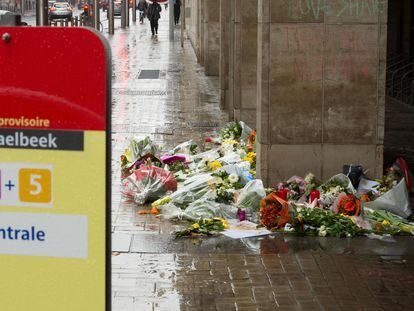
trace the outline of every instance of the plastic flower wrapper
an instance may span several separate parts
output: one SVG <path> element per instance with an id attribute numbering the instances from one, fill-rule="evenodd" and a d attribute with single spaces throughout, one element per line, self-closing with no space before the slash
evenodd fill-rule
<path id="1" fill-rule="evenodd" d="M 240 156 L 239 154 L 235 152 L 230 152 L 232 153 L 228 153 L 224 156 L 218 159 L 220 162 L 225 164 L 226 165 L 238 163 L 242 161 Z"/>
<path id="2" fill-rule="evenodd" d="M 213 149 L 204 152 L 193 155 L 190 157 L 190 161 L 192 161 L 196 163 L 203 162 L 201 161 L 205 162 L 205 165 L 209 164 L 207 163 L 218 159 L 221 157 L 221 156 L 218 150 L 219 149 Z"/>
<path id="3" fill-rule="evenodd" d="M 175 191 L 177 188 L 177 183 L 172 173 L 155 166 L 145 166 L 143 165 L 131 175 L 122 180 L 122 188 L 121 193 L 128 198 L 133 200 L 137 204 L 141 205 L 149 201 L 154 201 L 162 197 L 169 191 Z"/>
<path id="4" fill-rule="evenodd" d="M 399 183 L 390 190 L 371 202 L 364 202 L 363 205 L 364 208 L 370 208 L 376 210 L 381 210 L 388 211 L 404 218 L 408 218 L 412 213 L 410 206 L 408 193 L 404 177 Z"/>
<path id="5" fill-rule="evenodd" d="M 182 186 L 175 192 L 171 194 L 172 203 L 182 208 L 186 208 L 189 204 L 197 200 L 202 197 L 207 193 L 212 190 L 210 185 L 214 178 L 214 177 L 209 174 L 199 174 L 190 178 L 184 182 Z"/>
<path id="6" fill-rule="evenodd" d="M 374 224 L 376 232 L 381 233 L 392 233 L 390 234 L 406 233 L 414 235 L 414 223 L 409 222 L 402 217 L 396 215 L 387 211 L 381 210 L 375 210 L 368 208 L 366 210 L 366 218 Z"/>
<path id="7" fill-rule="evenodd" d="M 337 174 L 329 179 L 326 183 L 322 184 L 319 188 L 320 194 L 319 204 L 324 208 L 330 208 L 334 204 L 336 199 L 341 195 L 345 193 L 346 194 L 357 194 L 350 180 L 346 175 L 342 174 Z"/>
<path id="8" fill-rule="evenodd" d="M 165 155 L 161 157 L 161 161 L 165 164 L 169 165 L 173 164 L 177 162 L 186 162 L 187 158 L 186 155 L 182 154 L 177 154 L 173 155 Z"/>
<path id="9" fill-rule="evenodd" d="M 266 193 L 261 180 L 252 180 L 245 185 L 243 189 L 241 189 L 237 197 L 236 203 L 236 207 L 241 210 L 247 211 L 251 213 L 259 211 L 260 203 L 266 196 Z"/>
<path id="10" fill-rule="evenodd" d="M 239 146 L 239 142 L 237 140 L 233 139 L 226 139 L 228 140 L 223 140 L 221 144 L 221 149 L 224 154 L 232 153 L 237 151 Z"/>
<path id="11" fill-rule="evenodd" d="M 193 202 L 184 210 L 181 209 L 173 204 L 166 204 L 161 207 L 162 213 L 162 217 L 167 219 L 171 219 L 175 218 L 180 219 L 185 219 L 193 221 L 197 221 L 204 218 L 222 217 L 223 218 L 232 219 L 236 218 L 237 209 L 233 206 L 220 203 L 214 201 L 214 197 L 213 193 L 207 193 L 206 195 L 199 199 Z"/>
<path id="12" fill-rule="evenodd" d="M 159 146 L 158 146 L 154 143 L 152 141 L 149 137 L 145 137 L 145 138 L 141 140 L 133 139 L 130 141 L 129 146 L 125 151 L 125 156 L 129 164 L 132 164 L 140 158 L 146 154 L 151 154 L 155 156 L 157 156 L 159 152 Z"/>
<path id="13" fill-rule="evenodd" d="M 242 121 L 239 121 L 239 126 L 241 127 L 241 131 L 240 138 L 242 141 L 248 141 L 253 139 L 252 137 L 252 133 L 254 132 L 247 124 Z M 251 143 L 253 143 L 252 141 Z M 255 135 L 254 136 L 255 138 Z"/>
<path id="14" fill-rule="evenodd" d="M 177 146 L 173 149 L 168 152 L 170 153 L 168 154 L 173 155 L 181 153 L 189 156 L 192 155 L 196 154 L 197 149 L 198 147 L 196 143 L 192 140 L 191 140 L 184 142 Z"/>
<path id="15" fill-rule="evenodd" d="M 222 168 L 229 174 L 237 174 L 240 178 L 240 183 L 243 185 L 247 184 L 250 181 L 255 179 L 251 171 L 255 172 L 251 169 L 250 164 L 251 163 L 245 162 L 241 162 L 233 165 L 229 165 Z"/>
<path id="16" fill-rule="evenodd" d="M 285 225 L 290 222 L 291 218 L 288 203 L 280 198 L 274 193 L 271 193 L 263 199 L 260 203 L 260 223 L 268 229 L 270 230 L 284 228 Z"/>

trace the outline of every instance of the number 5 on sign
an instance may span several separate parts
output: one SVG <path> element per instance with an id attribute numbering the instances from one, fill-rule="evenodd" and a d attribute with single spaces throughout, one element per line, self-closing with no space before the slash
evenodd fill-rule
<path id="1" fill-rule="evenodd" d="M 50 170 L 46 169 L 19 169 L 19 197 L 21 202 L 34 203 L 49 203 L 51 200 L 51 174 Z"/>

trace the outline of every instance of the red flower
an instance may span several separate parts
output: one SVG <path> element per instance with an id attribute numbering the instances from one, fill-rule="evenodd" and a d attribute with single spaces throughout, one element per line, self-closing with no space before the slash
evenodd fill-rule
<path id="1" fill-rule="evenodd" d="M 212 138 L 210 137 L 206 137 L 205 140 L 206 143 L 208 143 L 212 142 Z"/>
<path id="2" fill-rule="evenodd" d="M 345 214 L 351 216 L 356 216 L 360 215 L 361 209 L 361 201 L 354 196 L 355 195 L 349 194 L 351 195 L 345 195 L 340 198 L 338 204 L 337 209 L 339 214 L 340 213 Z"/>

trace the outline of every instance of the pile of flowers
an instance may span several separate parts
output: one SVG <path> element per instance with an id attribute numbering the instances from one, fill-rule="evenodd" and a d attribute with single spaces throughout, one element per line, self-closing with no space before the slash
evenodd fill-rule
<path id="1" fill-rule="evenodd" d="M 346 166 L 343 174 L 338 174 L 323 182 L 311 173 L 303 177 L 294 176 L 287 180 L 279 183 L 273 188 L 265 189 L 261 180 L 256 179 L 256 132 L 242 122 L 230 122 L 216 135 L 206 137 L 202 146 L 198 146 L 194 141 L 185 142 L 163 155 L 160 150 L 148 137 L 143 140 L 132 140 L 121 159 L 121 164 L 123 175 L 123 192 L 126 197 L 144 208 L 151 203 L 151 212 L 167 219 L 186 219 L 194 223 L 186 229 L 177 233 L 177 237 L 215 234 L 227 228 L 226 219 L 249 220 L 272 231 L 318 236 L 351 237 L 368 233 L 385 234 L 414 234 L 414 225 L 409 219 L 412 213 L 409 205 L 408 192 L 411 186 L 411 176 L 404 165 L 404 161 L 400 159 L 389 169 L 384 177 L 378 180 L 370 180 L 364 175 L 361 167 Z"/>

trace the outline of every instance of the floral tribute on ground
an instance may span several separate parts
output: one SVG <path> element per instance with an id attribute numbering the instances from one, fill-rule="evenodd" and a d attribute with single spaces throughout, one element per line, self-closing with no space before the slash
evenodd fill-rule
<path id="1" fill-rule="evenodd" d="M 381 179 L 373 180 L 365 176 L 362 166 L 345 165 L 342 172 L 323 182 L 311 173 L 303 177 L 295 176 L 270 188 L 265 188 L 261 180 L 256 178 L 256 132 L 242 122 L 230 122 L 218 133 L 205 138 L 204 144 L 200 147 L 193 141 L 184 142 L 168 152 L 164 153 L 148 137 L 142 140 L 132 140 L 121 159 L 122 179 L 122 193 L 124 197 L 142 207 L 141 213 L 152 213 L 168 219 L 185 219 L 191 223 L 187 229 L 174 233 L 178 237 L 209 235 L 215 235 L 229 228 L 227 220 L 243 222 L 247 220 L 274 232 L 325 237 L 352 237 L 360 235 L 385 234 L 414 234 L 414 225 L 409 200 L 409 192 L 413 190 L 413 178 L 403 158 L 398 158 Z"/>

